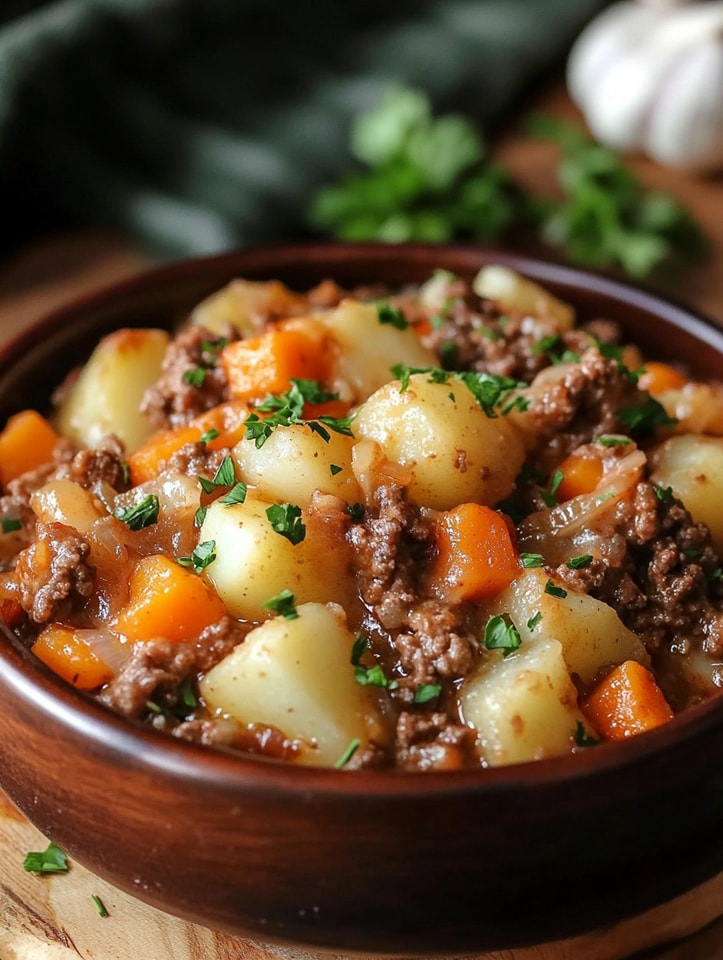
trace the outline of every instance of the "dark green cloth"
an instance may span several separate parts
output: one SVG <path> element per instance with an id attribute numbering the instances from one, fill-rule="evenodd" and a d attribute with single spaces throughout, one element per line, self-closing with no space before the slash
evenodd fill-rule
<path id="1" fill-rule="evenodd" d="M 44 3 L 4 0 L 0 18 L 0 190 L 6 247 L 17 237 L 59 220 L 117 229 L 165 256 L 195 253 L 300 236 L 312 190 L 337 176 L 350 164 L 346 145 L 350 118 L 373 104 L 390 82 L 403 82 L 426 90 L 437 109 L 462 109 L 487 124 L 501 117 L 531 80 L 560 61 L 573 37 L 604 0 L 316 0 L 48 0 Z"/>

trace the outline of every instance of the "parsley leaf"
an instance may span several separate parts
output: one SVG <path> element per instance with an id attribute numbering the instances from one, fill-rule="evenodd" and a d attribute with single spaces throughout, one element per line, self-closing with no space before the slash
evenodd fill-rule
<path id="1" fill-rule="evenodd" d="M 548 579 L 544 589 L 545 593 L 551 596 L 562 599 L 567 597 L 567 592 L 564 588 L 557 585 L 550 579 Z"/>
<path id="2" fill-rule="evenodd" d="M 202 387 L 205 381 L 207 372 L 203 367 L 196 367 L 184 371 L 182 378 L 185 383 L 198 388 Z"/>
<path id="3" fill-rule="evenodd" d="M 212 440 L 217 439 L 220 435 L 220 431 L 215 428 L 210 428 L 201 435 L 200 440 L 201 443 L 206 444 L 210 443 Z"/>
<path id="4" fill-rule="evenodd" d="M 425 704 L 439 697 L 442 688 L 440 684 L 422 684 L 416 689 L 413 699 L 413 704 Z"/>
<path id="5" fill-rule="evenodd" d="M 379 324 L 390 325 L 399 330 L 404 330 L 408 328 L 409 324 L 402 310 L 387 303 L 381 303 L 376 306 Z"/>
<path id="6" fill-rule="evenodd" d="M 221 503 L 226 506 L 230 506 L 244 503 L 247 495 L 247 484 L 242 481 L 237 481 L 231 488 L 226 495 L 221 498 Z"/>
<path id="7" fill-rule="evenodd" d="M 588 734 L 584 725 L 581 721 L 577 721 L 574 736 L 576 745 L 580 747 L 591 747 L 599 745 L 601 740 Z"/>
<path id="8" fill-rule="evenodd" d="M 157 495 L 150 494 L 133 507 L 115 509 L 114 516 L 122 522 L 128 525 L 132 531 L 137 531 L 156 523 L 158 519 L 159 511 L 159 501 Z"/>
<path id="9" fill-rule="evenodd" d="M 230 487 L 234 485 L 236 480 L 235 465 L 233 459 L 229 456 L 224 457 L 216 471 L 212 480 L 199 476 L 198 480 L 204 492 L 209 494 L 214 492 L 219 487 Z"/>
<path id="10" fill-rule="evenodd" d="M 673 502 L 674 496 L 672 486 L 663 487 L 658 485 L 654 485 L 653 488 L 655 494 L 658 500 L 665 504 L 669 504 Z"/>
<path id="11" fill-rule="evenodd" d="M 539 624 L 542 619 L 542 613 L 538 609 L 532 617 L 528 619 L 527 623 L 527 627 L 531 632 Z"/>
<path id="12" fill-rule="evenodd" d="M 524 568 L 533 568 L 542 567 L 544 564 L 544 558 L 542 554 L 536 553 L 528 553 L 524 552 L 520 554 L 520 559 Z"/>
<path id="13" fill-rule="evenodd" d="M 640 437 L 651 435 L 657 427 L 669 426 L 678 423 L 677 419 L 670 417 L 661 403 L 648 394 L 643 403 L 639 405 L 620 408 L 615 412 L 619 421 L 629 428 L 630 432 Z"/>
<path id="14" fill-rule="evenodd" d="M 177 562 L 184 567 L 192 567 L 195 573 L 199 574 L 216 559 L 216 540 L 209 540 L 201 543 L 195 548 L 191 555 L 177 558 Z"/>
<path id="15" fill-rule="evenodd" d="M 299 506 L 286 503 L 281 504 L 274 504 L 267 508 L 265 513 L 274 531 L 287 539 L 292 545 L 296 545 L 304 540 L 306 532 L 306 528 L 301 518 L 301 510 Z"/>
<path id="16" fill-rule="evenodd" d="M 95 894 L 91 894 L 91 899 L 95 907 L 97 912 L 100 917 L 105 918 L 109 916 L 109 913 L 103 902 L 99 896 Z"/>
<path id="17" fill-rule="evenodd" d="M 298 619 L 299 615 L 297 610 L 295 595 L 288 589 L 284 589 L 280 593 L 260 605 L 265 609 L 268 609 L 284 619 L 289 620 Z"/>
<path id="18" fill-rule="evenodd" d="M 354 676 L 355 682 L 361 685 L 371 685 L 392 690 L 398 687 L 398 680 L 388 680 L 380 664 L 375 664 L 370 667 L 365 667 L 361 662 L 361 658 L 368 648 L 368 637 L 364 634 L 360 634 L 355 638 L 351 654 L 351 664 L 355 667 Z"/>
<path id="19" fill-rule="evenodd" d="M 505 658 L 519 648 L 522 639 L 517 629 L 511 621 L 507 614 L 491 616 L 485 627 L 483 642 L 486 649 L 490 650 L 501 649 Z"/>
<path id="20" fill-rule="evenodd" d="M 629 445 L 633 442 L 628 437 L 615 435 L 606 435 L 598 438 L 597 442 L 604 447 L 625 446 Z"/>
<path id="21" fill-rule="evenodd" d="M 350 742 L 345 750 L 335 763 L 334 766 L 337 769 L 342 769 L 349 763 L 361 744 L 360 738 L 353 738 Z"/>
<path id="22" fill-rule="evenodd" d="M 343 467 L 336 464 L 330 464 L 329 469 L 331 476 L 335 476 L 339 474 L 343 469 Z"/>
<path id="23" fill-rule="evenodd" d="M 574 570 L 583 568 L 589 566 L 593 559 L 592 555 L 588 554 L 583 554 L 571 558 L 566 562 L 567 567 Z"/>
<path id="24" fill-rule="evenodd" d="M 53 842 L 51 842 L 45 851 L 33 851 L 28 853 L 25 858 L 23 864 L 23 868 L 28 872 L 39 874 L 59 873 L 68 871 L 67 856 L 64 851 Z"/>
<path id="25" fill-rule="evenodd" d="M 0 520 L 0 528 L 3 534 L 7 534 L 13 532 L 21 530 L 23 525 L 19 518 L 3 516 Z"/>

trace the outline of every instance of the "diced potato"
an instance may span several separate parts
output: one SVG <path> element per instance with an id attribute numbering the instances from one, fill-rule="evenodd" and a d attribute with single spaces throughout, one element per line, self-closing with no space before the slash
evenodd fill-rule
<path id="1" fill-rule="evenodd" d="M 520 633 L 523 645 L 534 642 L 539 638 L 553 638 L 561 644 L 563 655 L 570 673 L 579 677 L 583 683 L 590 683 L 602 668 L 626 660 L 635 660 L 649 667 L 649 657 L 640 639 L 623 625 L 613 608 L 590 596 L 565 588 L 565 597 L 557 596 L 545 591 L 550 576 L 542 569 L 534 568 L 524 571 L 498 598 L 489 611 L 494 614 L 508 614 Z"/>
<path id="2" fill-rule="evenodd" d="M 719 383 L 709 383 L 689 382 L 678 389 L 669 389 L 657 395 L 657 399 L 662 403 L 670 417 L 675 418 L 678 422 L 666 430 L 678 434 L 709 434 L 717 436 L 723 435 L 723 386 Z"/>
<path id="3" fill-rule="evenodd" d="M 235 617 L 252 620 L 265 620 L 271 614 L 261 605 L 288 588 L 295 596 L 298 603 L 337 601 L 349 612 L 356 602 L 355 583 L 345 545 L 315 514 L 302 513 L 306 529 L 304 540 L 295 545 L 273 529 L 265 511 L 272 504 L 250 491 L 244 504 L 228 506 L 217 500 L 209 506 L 200 533 L 200 541 L 215 540 L 216 559 L 203 571 Z"/>
<path id="4" fill-rule="evenodd" d="M 290 739 L 298 741 L 301 748 L 299 763 L 332 766 L 340 759 L 351 742 L 358 738 L 362 750 L 372 741 L 383 743 L 389 738 L 377 704 L 378 693 L 370 687 L 357 685 L 350 661 L 354 637 L 348 629 L 338 608 L 310 602 L 298 607 L 298 619 L 274 618 L 256 629 L 220 663 L 210 670 L 200 684 L 200 692 L 210 710 L 231 716 L 243 724 L 257 723 L 275 726 Z"/>
<path id="5" fill-rule="evenodd" d="M 60 433 L 80 446 L 89 447 L 95 446 L 106 436 L 112 433 L 119 437 L 129 452 L 136 448 L 153 430 L 147 417 L 139 411 L 139 406 L 145 390 L 157 380 L 170 336 L 162 330 L 150 329 L 121 329 L 102 339 L 61 402 L 55 418 L 56 425 Z"/>
<path id="6" fill-rule="evenodd" d="M 291 316 L 306 307 L 306 297 L 291 291 L 278 281 L 262 282 L 235 279 L 220 290 L 212 294 L 196 306 L 191 315 L 191 322 L 195 325 L 201 325 L 221 337 L 229 325 L 243 337 L 255 336 L 270 313 L 278 317 Z"/>
<path id="7" fill-rule="evenodd" d="M 464 683 L 459 692 L 460 712 L 464 722 L 476 729 L 478 746 L 483 757 L 490 766 L 523 762 L 566 753 L 573 749 L 578 722 L 586 726 L 577 705 L 577 693 L 568 672 L 561 644 L 556 639 L 544 639 L 523 645 L 505 659 L 501 652 L 494 651 L 482 660 L 480 666 Z"/>
<path id="8" fill-rule="evenodd" d="M 651 458 L 651 480 L 662 487 L 672 487 L 673 492 L 684 504 L 695 521 L 706 523 L 710 529 L 713 542 L 719 551 L 723 550 L 723 463 L 723 438 L 687 434 L 669 438 L 660 445 Z"/>
<path id="9" fill-rule="evenodd" d="M 478 296 L 495 300 L 502 311 L 518 311 L 543 318 L 553 318 L 561 329 L 570 329 L 574 326 L 575 316 L 573 308 L 533 281 L 502 265 L 489 265 L 482 268 L 473 281 L 473 287 Z"/>
<path id="10" fill-rule="evenodd" d="M 58 522 L 73 528 L 83 535 L 87 534 L 94 522 L 107 514 L 99 500 L 89 491 L 69 479 L 56 479 L 44 485 L 34 492 L 31 498 L 31 506 L 40 521 L 46 523 Z"/>
<path id="11" fill-rule="evenodd" d="M 349 399 L 359 402 L 392 378 L 391 367 L 397 364 L 413 367 L 427 367 L 439 365 L 436 356 L 421 344 L 415 332 L 410 328 L 400 330 L 392 325 L 380 323 L 377 305 L 346 299 L 335 309 L 318 318 L 324 323 L 340 347 L 338 361 L 338 377 L 350 390 Z"/>
<path id="12" fill-rule="evenodd" d="M 453 378 L 446 383 L 433 383 L 425 373 L 410 376 L 409 386 L 403 391 L 399 382 L 394 381 L 378 389 L 360 409 L 354 421 L 354 432 L 358 437 L 377 441 L 389 461 L 408 467 L 411 475 L 409 494 L 415 503 L 441 510 L 450 509 L 460 503 L 473 501 L 492 506 L 511 493 L 525 454 L 518 430 L 506 416 L 488 417 L 463 382 Z"/>
<path id="13" fill-rule="evenodd" d="M 270 500 L 308 505 L 315 490 L 337 496 L 351 504 L 360 500 L 360 489 L 351 468 L 351 451 L 355 442 L 354 438 L 329 430 L 328 441 L 304 424 L 293 424 L 287 427 L 277 427 L 260 448 L 256 447 L 253 439 L 243 439 L 232 449 L 232 455 L 239 469 L 239 474 L 243 480 L 257 487 L 261 494 Z"/>

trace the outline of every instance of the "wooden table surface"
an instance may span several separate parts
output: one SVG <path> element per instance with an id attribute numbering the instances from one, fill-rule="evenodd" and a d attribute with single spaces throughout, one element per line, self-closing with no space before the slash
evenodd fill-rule
<path id="1" fill-rule="evenodd" d="M 101 882 L 75 864 L 69 876 L 36 878 L 22 871 L 22 859 L 26 850 L 44 848 L 44 839 L 0 796 L 0 960 L 70 960 L 79 956 L 89 960 L 272 960 L 281 957 L 301 960 L 301 955 L 252 945 L 171 920 Z M 0 262 L 0 338 L 7 338 L 53 308 L 116 279 L 132 276 L 151 264 L 119 237 L 93 230 L 40 238 Z M 723 912 L 723 876 L 709 885 L 701 896 L 687 898 L 678 905 L 675 922 L 664 909 L 646 918 L 646 935 L 625 941 L 626 929 L 603 932 L 591 941 L 519 953 L 496 954 L 488 960 L 595 960 L 626 955 L 625 942 L 641 946 L 683 936 L 684 940 L 644 954 L 648 960 L 719 960 L 723 955 L 723 919 L 690 936 L 685 936 Z M 711 257 L 686 275 L 684 285 L 662 290 L 691 304 L 723 324 L 723 179 L 699 179 L 662 169 L 640 158 L 631 163 L 646 184 L 673 192 L 688 207 L 711 241 Z M 532 142 L 511 130 L 496 144 L 495 153 L 522 181 L 542 192 L 554 189 L 556 150 L 550 145 Z M 544 94 L 537 106 L 561 116 L 575 116 L 575 111 L 559 88 Z M 112 915 L 104 920 L 96 914 L 90 896 L 99 893 Z"/>

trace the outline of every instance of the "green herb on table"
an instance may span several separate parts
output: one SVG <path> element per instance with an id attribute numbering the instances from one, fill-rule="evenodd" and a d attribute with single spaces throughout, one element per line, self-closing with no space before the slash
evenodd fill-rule
<path id="1" fill-rule="evenodd" d="M 65 852 L 53 842 L 51 842 L 45 851 L 39 851 L 29 852 L 24 859 L 23 866 L 24 870 L 40 875 L 47 874 L 67 872 L 69 868 Z"/>

